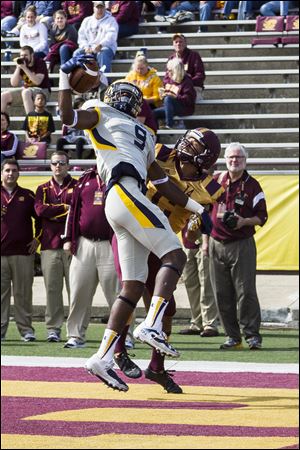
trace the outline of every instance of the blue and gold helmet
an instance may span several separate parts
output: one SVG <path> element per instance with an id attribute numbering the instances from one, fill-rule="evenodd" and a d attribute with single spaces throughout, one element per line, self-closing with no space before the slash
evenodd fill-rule
<path id="1" fill-rule="evenodd" d="M 110 106 L 120 111 L 133 117 L 137 117 L 141 110 L 142 105 L 143 101 L 143 95 L 140 89 L 135 85 L 125 80 L 118 80 L 113 83 L 109 86 L 105 92 L 103 101 Z"/>

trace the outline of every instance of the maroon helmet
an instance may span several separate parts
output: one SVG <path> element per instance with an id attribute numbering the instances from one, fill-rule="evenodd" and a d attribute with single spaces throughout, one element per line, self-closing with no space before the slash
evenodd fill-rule
<path id="1" fill-rule="evenodd" d="M 221 145 L 218 137 L 214 132 L 206 128 L 196 128 L 188 131 L 175 143 L 176 156 L 179 161 L 183 163 L 191 163 L 198 169 L 198 173 L 200 176 L 203 169 L 209 170 L 214 165 L 220 155 Z M 197 141 L 200 145 L 194 142 L 191 142 L 191 138 Z"/>

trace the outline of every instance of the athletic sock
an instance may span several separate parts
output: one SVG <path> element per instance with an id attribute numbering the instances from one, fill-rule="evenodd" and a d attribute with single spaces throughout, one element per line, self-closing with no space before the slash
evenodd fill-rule
<path id="1" fill-rule="evenodd" d="M 99 348 L 97 352 L 97 355 L 102 359 L 106 361 L 111 361 L 113 358 L 115 347 L 117 343 L 117 341 L 119 337 L 118 333 L 112 330 L 108 329 L 106 329 L 104 333 L 104 335 Z"/>
<path id="2" fill-rule="evenodd" d="M 164 312 L 169 302 L 162 297 L 157 296 L 153 296 L 151 300 L 150 308 L 149 309 L 145 322 L 146 327 L 153 328 L 154 328 L 160 332 L 162 329 L 162 320 Z"/>

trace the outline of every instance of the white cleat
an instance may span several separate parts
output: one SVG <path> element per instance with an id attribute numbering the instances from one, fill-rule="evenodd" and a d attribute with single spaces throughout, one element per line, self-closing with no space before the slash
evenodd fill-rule
<path id="1" fill-rule="evenodd" d="M 145 322 L 143 322 L 133 331 L 134 338 L 140 341 L 149 345 L 162 354 L 175 358 L 179 358 L 180 354 L 174 347 L 167 342 L 165 333 L 160 332 L 153 328 L 146 327 Z"/>
<path id="2" fill-rule="evenodd" d="M 125 392 L 129 389 L 126 383 L 120 378 L 118 376 L 114 370 L 113 371 L 114 361 L 107 361 L 100 359 L 98 355 L 94 354 L 91 358 L 88 359 L 85 365 L 86 370 L 91 374 L 96 376 L 102 381 L 109 387 L 113 389 Z"/>

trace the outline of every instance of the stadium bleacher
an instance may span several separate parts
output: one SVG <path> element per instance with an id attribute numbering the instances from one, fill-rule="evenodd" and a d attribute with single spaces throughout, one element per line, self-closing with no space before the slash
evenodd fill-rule
<path id="1" fill-rule="evenodd" d="M 251 37 L 255 36 L 255 20 L 243 21 L 234 20 L 210 21 L 206 22 L 209 32 L 197 33 L 200 22 L 196 21 L 174 26 L 167 23 L 162 24 L 168 31 L 158 34 L 157 30 L 160 24 L 151 20 L 152 15 L 147 15 L 147 21 L 140 24 L 140 33 L 121 40 L 114 60 L 112 73 L 106 75 L 112 80 L 123 77 L 129 71 L 136 52 L 142 47 L 146 47 L 149 63 L 158 70 L 158 75 L 163 76 L 167 58 L 173 50 L 172 37 L 175 32 L 179 31 L 185 34 L 189 48 L 199 51 L 205 65 L 206 73 L 204 100 L 197 103 L 194 116 L 183 117 L 185 128 L 191 128 L 202 125 L 212 129 L 218 134 L 222 143 L 222 153 L 229 142 L 239 141 L 245 144 L 249 151 L 249 165 L 254 171 L 279 170 L 288 173 L 298 169 L 298 124 L 299 82 L 298 67 L 299 63 L 298 44 L 292 44 L 285 47 L 268 45 L 251 48 Z M 50 101 L 47 106 L 54 116 L 57 131 L 53 134 L 52 142 L 48 150 L 48 159 L 55 148 L 56 139 L 61 135 L 61 121 L 56 115 L 58 83 L 58 71 L 50 76 L 54 84 Z M 11 107 L 9 111 L 11 120 L 11 130 L 22 137 L 25 133 L 20 129 L 24 118 L 24 109 Z M 171 146 L 185 130 L 177 130 L 158 130 L 159 141 Z M 3 62 L 1 66 L 2 90 L 10 86 L 9 79 L 14 69 L 14 62 Z M 13 41 L 12 57 L 18 56 L 18 38 L 3 38 L 1 48 L 2 60 L 5 53 L 4 40 Z M 95 161 L 72 160 L 72 165 L 84 167 Z M 223 152 L 217 166 L 224 167 Z M 49 164 L 46 159 L 43 164 Z"/>

